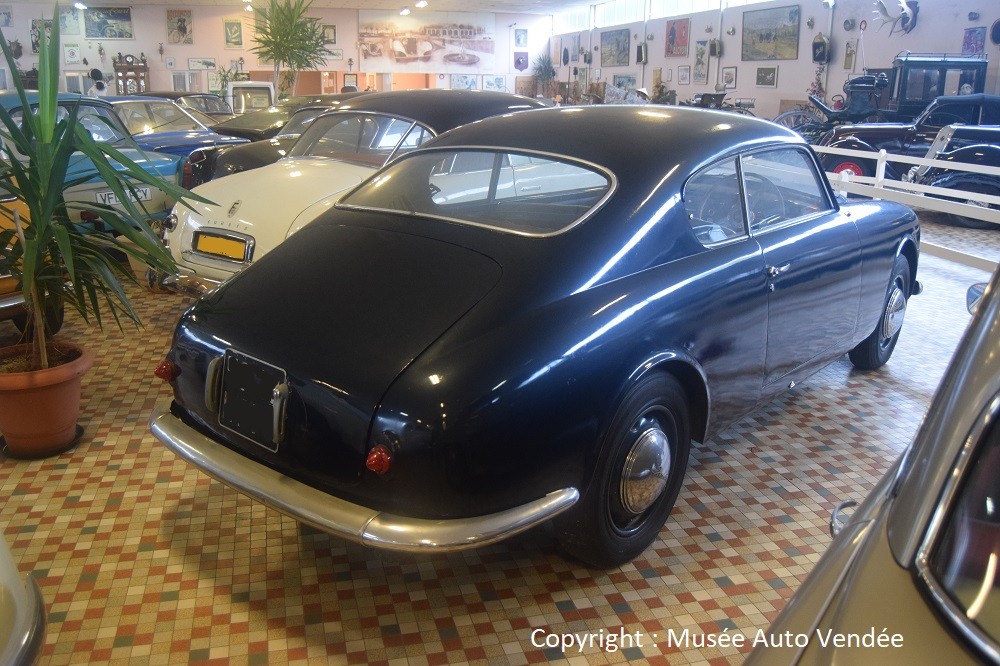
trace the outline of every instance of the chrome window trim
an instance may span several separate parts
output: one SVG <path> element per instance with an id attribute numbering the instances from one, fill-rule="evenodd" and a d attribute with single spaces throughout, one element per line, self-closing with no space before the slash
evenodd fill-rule
<path id="1" fill-rule="evenodd" d="M 565 227 L 547 233 L 536 233 L 519 231 L 494 225 L 484 224 L 462 219 L 429 214 L 429 213 L 353 205 L 342 202 L 367 183 L 376 179 L 382 170 L 373 175 L 341 197 L 334 207 L 338 209 L 391 214 L 432 219 L 500 232 L 511 235 L 532 238 L 545 238 L 557 236 L 578 226 L 590 218 L 603 207 L 618 189 L 618 180 L 610 170 L 595 163 L 554 153 L 494 146 L 463 145 L 420 149 L 408 152 L 395 163 L 433 152 L 482 151 L 493 153 L 516 154 L 542 157 L 556 161 L 565 162 L 585 166 L 605 176 L 609 182 L 607 191 L 587 212 Z"/>
<path id="2" fill-rule="evenodd" d="M 969 620 L 963 611 L 934 576 L 930 566 L 930 556 L 945 528 L 947 520 L 974 455 L 979 448 L 983 436 L 1000 416 L 1000 393 L 996 393 L 980 413 L 959 452 L 941 496 L 935 507 L 915 560 L 918 577 L 938 608 L 956 630 L 976 648 L 995 662 L 1000 661 L 1000 644 L 976 624 Z"/>

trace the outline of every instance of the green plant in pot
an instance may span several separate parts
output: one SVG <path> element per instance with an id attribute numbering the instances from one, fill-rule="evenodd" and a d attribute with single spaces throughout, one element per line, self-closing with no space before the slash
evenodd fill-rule
<path id="1" fill-rule="evenodd" d="M 162 190 L 167 196 L 179 200 L 190 193 L 150 173 L 109 144 L 97 142 L 79 121 L 78 102 L 58 104 L 60 74 L 59 7 L 55 6 L 51 37 L 40 35 L 38 92 L 26 92 L 7 41 L 0 32 L 0 45 L 21 104 L 15 112 L 0 106 L 0 136 L 5 146 L 0 165 L 0 273 L 10 273 L 19 285 L 24 302 L 26 343 L 0 350 L 0 434 L 4 436 L 7 454 L 17 457 L 40 457 L 62 451 L 77 440 L 81 379 L 93 362 L 93 354 L 77 345 L 51 336 L 65 306 L 77 311 L 86 322 L 101 325 L 109 313 L 120 329 L 126 321 L 138 326 L 139 320 L 122 284 L 137 280 L 126 262 L 119 261 L 124 253 L 153 268 L 173 272 L 173 261 L 148 224 L 148 214 L 138 201 L 137 182 Z M 103 180 L 121 203 L 118 208 L 102 204 L 65 200 L 64 188 L 95 180 Z M 94 224 L 81 222 L 80 211 L 89 211 L 104 230 L 94 232 Z M 48 393 L 55 393 L 56 405 L 50 405 Z M 87 164 L 81 174 L 81 159 Z"/>

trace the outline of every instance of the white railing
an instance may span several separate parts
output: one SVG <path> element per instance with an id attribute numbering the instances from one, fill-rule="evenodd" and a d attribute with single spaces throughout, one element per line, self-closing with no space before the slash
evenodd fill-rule
<path id="1" fill-rule="evenodd" d="M 921 166 L 938 167 L 956 171 L 965 171 L 1000 177 L 1000 167 L 981 166 L 968 163 L 959 163 L 889 154 L 882 150 L 876 153 L 865 151 L 819 146 L 813 146 L 817 153 L 839 155 L 876 162 L 875 177 L 857 176 L 846 173 L 828 174 L 831 184 L 836 191 L 878 199 L 890 200 L 914 207 L 954 214 L 985 221 L 997 225 L 1000 232 L 1000 210 L 986 207 L 987 204 L 1000 207 L 1000 196 L 977 193 L 973 194 L 957 190 L 905 182 L 885 178 L 886 162 Z M 935 244 L 924 242 L 921 249 L 928 253 L 992 272 L 997 266 L 997 262 L 970 254 L 951 250 Z M 974 199 L 984 205 L 969 204 L 962 201 Z M 937 197 L 954 197 L 960 201 L 949 201 Z"/>

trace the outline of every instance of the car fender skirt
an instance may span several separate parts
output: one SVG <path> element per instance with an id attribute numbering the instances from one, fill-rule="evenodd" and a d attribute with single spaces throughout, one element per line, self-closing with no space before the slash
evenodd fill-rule
<path id="1" fill-rule="evenodd" d="M 228 448 L 197 431 L 169 412 L 157 411 L 151 416 L 150 427 L 154 435 L 173 452 L 216 480 L 298 521 L 325 532 L 380 549 L 400 551 L 430 551 L 449 552 L 482 546 L 510 537 L 548 520 L 569 508 L 579 499 L 579 490 L 571 487 L 557 490 L 525 504 L 488 515 L 450 519 L 429 519 L 399 516 L 349 502 L 295 480 Z"/>

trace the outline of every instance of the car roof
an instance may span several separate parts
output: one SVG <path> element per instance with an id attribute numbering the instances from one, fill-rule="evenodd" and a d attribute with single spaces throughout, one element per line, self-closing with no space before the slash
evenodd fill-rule
<path id="1" fill-rule="evenodd" d="M 532 98 L 496 91 L 445 89 L 422 89 L 365 94 L 340 106 L 337 112 L 350 111 L 364 111 L 391 114 L 417 121 L 439 132 L 470 122 L 494 115 L 544 107 L 543 103 Z"/>
<path id="2" fill-rule="evenodd" d="M 938 106 L 958 104 L 986 104 L 1000 106 L 1000 95 L 994 95 L 982 93 L 976 93 L 972 94 L 939 96 L 933 100 Z"/>
<path id="3" fill-rule="evenodd" d="M 220 97 L 214 93 L 181 91 L 148 91 L 134 95 L 130 95 L 130 97 L 157 97 L 174 100 L 184 97 Z"/>
<path id="4" fill-rule="evenodd" d="M 430 149 L 451 146 L 485 146 L 562 155 L 607 167 L 621 178 L 625 174 L 637 181 L 645 176 L 662 178 L 666 165 L 678 165 L 682 174 L 724 155 L 756 146 L 777 143 L 806 144 L 800 135 L 789 129 L 763 120 L 729 112 L 690 107 L 654 105 L 594 105 L 571 107 L 553 107 L 493 117 L 463 126 L 442 135 L 425 145 Z"/>
<path id="5" fill-rule="evenodd" d="M 85 101 L 89 104 L 111 107 L 110 103 L 101 98 L 91 97 L 86 96 L 76 93 L 70 93 L 62 92 L 57 95 L 57 102 Z M 6 109 L 16 109 L 22 106 L 21 100 L 17 92 L 12 90 L 0 92 L 0 106 Z M 25 97 L 30 105 L 37 104 L 39 95 L 37 90 L 25 90 Z"/>

